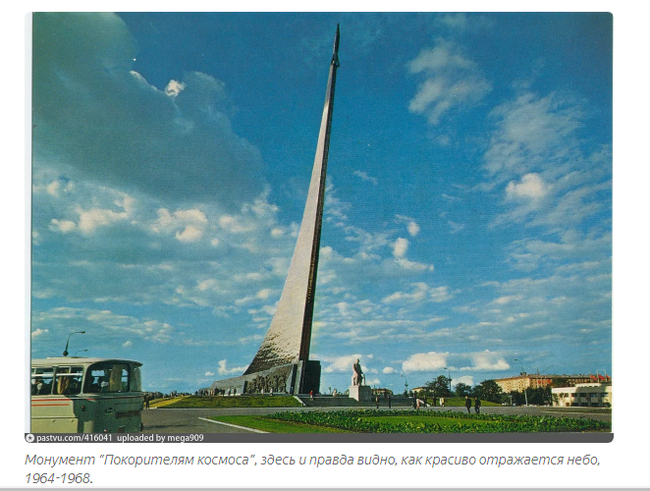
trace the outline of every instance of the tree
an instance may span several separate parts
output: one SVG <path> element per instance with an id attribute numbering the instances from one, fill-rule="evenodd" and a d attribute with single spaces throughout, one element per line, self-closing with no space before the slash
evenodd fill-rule
<path id="1" fill-rule="evenodd" d="M 552 394 L 551 387 L 549 386 L 542 388 L 527 388 L 525 392 L 521 391 L 510 392 L 509 394 L 512 398 L 513 403 L 518 406 L 526 404 L 526 402 L 531 405 L 541 405 L 552 404 Z"/>
<path id="2" fill-rule="evenodd" d="M 493 402 L 500 403 L 502 398 L 503 393 L 501 388 L 494 380 L 490 379 L 489 380 L 485 380 L 475 387 L 477 395 L 483 400 Z"/>
<path id="3" fill-rule="evenodd" d="M 513 404 L 517 406 L 521 406 L 525 404 L 525 396 L 523 390 L 522 392 L 516 391 L 515 391 L 508 393 L 511 398 Z"/>
<path id="4" fill-rule="evenodd" d="M 437 397 L 446 397 L 450 395 L 449 389 L 450 379 L 443 375 L 440 375 L 435 379 L 426 383 L 425 386 L 428 392 L 430 392 L 432 396 Z"/>
<path id="5" fill-rule="evenodd" d="M 529 389 L 528 394 L 529 404 L 540 405 L 552 404 L 552 394 L 551 387 L 547 386 L 534 389 Z"/>
<path id="6" fill-rule="evenodd" d="M 456 384 L 456 387 L 455 392 L 458 397 L 462 397 L 463 398 L 471 393 L 471 387 L 468 385 L 464 383 L 460 382 L 460 383 Z"/>

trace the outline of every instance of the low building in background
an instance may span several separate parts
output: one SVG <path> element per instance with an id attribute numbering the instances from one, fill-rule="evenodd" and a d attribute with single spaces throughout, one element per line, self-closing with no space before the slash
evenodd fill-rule
<path id="1" fill-rule="evenodd" d="M 564 407 L 573 407 L 577 406 L 590 407 L 612 407 L 612 388 L 611 384 L 601 383 L 584 383 L 569 387 L 560 387 L 552 389 L 552 394 L 553 406 Z"/>

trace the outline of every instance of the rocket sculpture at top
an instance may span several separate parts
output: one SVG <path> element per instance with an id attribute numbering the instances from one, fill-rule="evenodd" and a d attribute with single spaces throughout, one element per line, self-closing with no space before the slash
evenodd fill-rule
<path id="1" fill-rule="evenodd" d="M 338 55 L 340 30 L 337 26 L 324 106 L 312 174 L 306 204 L 296 245 L 285 284 L 277 309 L 264 339 L 256 355 L 244 375 L 248 375 L 282 365 L 295 364 L 306 366 L 310 363 L 317 363 L 318 381 L 320 377 L 320 366 L 319 362 L 308 362 L 311 337 L 322 221 L 329 146 L 337 69 L 340 65 Z M 304 383 L 296 379 L 295 393 L 303 391 L 306 387 Z"/>

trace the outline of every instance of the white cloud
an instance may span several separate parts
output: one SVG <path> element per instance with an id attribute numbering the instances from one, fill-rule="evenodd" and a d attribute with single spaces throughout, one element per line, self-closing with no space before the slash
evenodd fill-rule
<path id="1" fill-rule="evenodd" d="M 387 366 L 382 369 L 382 373 L 385 374 L 390 374 L 397 373 L 397 372 L 393 367 Z"/>
<path id="2" fill-rule="evenodd" d="M 466 108 L 472 106 L 481 101 L 486 94 L 491 90 L 491 85 L 481 73 L 476 63 L 465 57 L 457 46 L 450 42 L 440 41 L 436 47 L 423 50 L 408 66 L 410 73 L 417 74 L 423 73 L 426 78 L 418 87 L 418 91 L 409 104 L 409 110 L 414 113 L 425 114 L 430 124 L 437 125 L 442 115 L 453 108 Z"/>
<path id="3" fill-rule="evenodd" d="M 420 229 L 419 225 L 416 222 L 412 221 L 408 223 L 407 227 L 409 234 L 413 237 L 414 237 L 419 234 Z"/>
<path id="4" fill-rule="evenodd" d="M 447 366 L 447 359 L 449 353 L 443 353 L 430 352 L 426 353 L 417 353 L 410 356 L 402 365 L 402 371 L 407 372 L 416 372 L 440 370 Z"/>
<path id="5" fill-rule="evenodd" d="M 60 307 L 44 311 L 34 311 L 32 315 L 32 323 L 38 331 L 48 331 L 60 335 L 66 335 L 75 330 L 84 330 L 93 335 L 93 340 L 106 344 L 105 348 L 109 348 L 114 343 L 113 349 L 121 349 L 125 338 L 137 337 L 160 345 L 168 344 L 175 338 L 176 329 L 168 323 L 150 319 L 142 320 L 132 316 L 117 314 L 109 310 L 66 307 Z"/>
<path id="6" fill-rule="evenodd" d="M 485 371 L 503 371 L 511 368 L 507 361 L 503 357 L 502 355 L 485 350 L 484 352 L 470 354 L 473 364 L 471 367 L 466 368 L 470 370 Z"/>
<path id="7" fill-rule="evenodd" d="M 130 339 L 122 344 L 122 348 L 131 348 L 133 345 L 133 343 Z"/>
<path id="8" fill-rule="evenodd" d="M 208 372 L 205 372 L 204 376 L 207 377 L 214 377 L 215 375 L 215 373 L 211 371 L 206 371 Z"/>
<path id="9" fill-rule="evenodd" d="M 229 232 L 236 233 L 250 232 L 249 231 L 253 230 L 253 225 L 244 223 L 241 217 L 237 217 L 232 215 L 222 215 L 218 220 L 218 225 Z"/>
<path id="10" fill-rule="evenodd" d="M 611 149 L 609 145 L 596 144 L 579 136 L 578 131 L 582 126 L 585 112 L 577 101 L 555 93 L 542 97 L 529 92 L 518 94 L 513 100 L 496 107 L 491 113 L 496 125 L 488 148 L 483 157 L 484 163 L 483 167 L 489 178 L 482 186 L 486 191 L 503 186 L 505 191 L 502 211 L 495 216 L 488 226 L 492 227 L 523 223 L 529 226 L 543 226 L 551 229 L 575 227 L 587 221 L 611 205 Z"/>
<path id="11" fill-rule="evenodd" d="M 224 376 L 243 373 L 247 368 L 247 366 L 241 367 L 227 368 L 227 359 L 223 359 L 218 361 L 218 367 L 217 372 L 220 376 Z"/>
<path id="12" fill-rule="evenodd" d="M 76 223 L 69 220 L 65 220 L 51 219 L 50 229 L 54 231 L 59 231 L 63 233 L 67 233 L 73 231 L 76 227 Z"/>
<path id="13" fill-rule="evenodd" d="M 195 242 L 201 239 L 203 235 L 203 230 L 193 225 L 188 225 L 181 231 L 177 231 L 175 235 L 176 239 L 182 242 Z"/>
<path id="14" fill-rule="evenodd" d="M 412 290 L 409 292 L 398 291 L 383 298 L 381 303 L 390 304 L 398 303 L 401 304 L 413 303 L 425 301 L 440 302 L 444 302 L 452 298 L 452 297 L 447 286 L 435 287 L 431 287 L 424 282 L 412 283 Z"/>
<path id="15" fill-rule="evenodd" d="M 190 209 L 178 209 L 172 213 L 164 207 L 157 210 L 158 215 L 157 219 L 151 224 L 151 230 L 157 233 L 174 233 L 175 238 L 180 242 L 197 242 L 202 238 L 209 224 L 208 219 L 204 212 L 196 208 Z M 211 245 L 215 246 L 219 244 L 219 238 L 211 238 Z"/>
<path id="16" fill-rule="evenodd" d="M 409 243 L 408 239 L 403 238 L 399 237 L 393 244 L 393 256 L 399 259 L 404 258 L 408 249 Z"/>
<path id="17" fill-rule="evenodd" d="M 549 189 L 538 173 L 529 173 L 522 176 L 522 177 L 520 182 L 510 181 L 506 188 L 506 194 L 508 198 L 516 198 L 539 199 L 548 194 Z"/>
<path id="18" fill-rule="evenodd" d="M 33 330 L 31 334 L 32 339 L 38 338 L 48 334 L 50 330 L 46 329 L 36 328 L 38 329 Z"/>
<path id="19" fill-rule="evenodd" d="M 264 300 L 268 299 L 274 292 L 274 290 L 270 289 L 266 288 L 268 289 L 263 289 L 257 292 L 256 297 L 256 298 Z"/>
<path id="20" fill-rule="evenodd" d="M 186 88 L 186 84 L 172 79 L 170 80 L 165 89 L 165 93 L 169 96 L 176 97 L 182 91 Z"/>
<path id="21" fill-rule="evenodd" d="M 114 205 L 123 209 L 123 211 L 116 211 L 112 209 L 94 207 L 85 211 L 79 204 L 76 208 L 76 211 L 79 215 L 79 220 L 77 226 L 80 231 L 85 234 L 90 234 L 100 227 L 109 226 L 117 222 L 126 220 L 131 217 L 134 210 L 135 199 L 123 193 L 115 192 L 121 197 L 114 200 Z"/>
<path id="22" fill-rule="evenodd" d="M 128 216 L 126 212 L 116 212 L 112 210 L 94 208 L 89 210 L 79 210 L 79 229 L 84 233 L 90 233 L 100 227 L 107 226 L 119 221 L 125 220 Z"/>
<path id="23" fill-rule="evenodd" d="M 326 373 L 332 373 L 336 372 L 343 373 L 350 373 L 352 376 L 352 368 L 357 359 L 359 359 L 364 372 L 368 371 L 367 367 L 364 364 L 364 356 L 360 354 L 353 354 L 351 355 L 346 355 L 338 357 L 334 357 L 320 356 L 321 361 L 329 364 L 322 370 Z"/>
<path id="24" fill-rule="evenodd" d="M 452 386 L 456 386 L 458 383 L 462 383 L 467 385 L 471 387 L 472 386 L 474 385 L 474 377 L 469 375 L 464 375 L 466 376 L 452 377 Z"/>
<path id="25" fill-rule="evenodd" d="M 504 305 L 508 304 L 513 301 L 517 301 L 522 299 L 524 297 L 521 295 L 511 295 L 507 296 L 503 296 L 498 298 L 494 300 L 494 304 L 495 303 L 499 305 Z"/>
<path id="26" fill-rule="evenodd" d="M 378 184 L 378 180 L 376 178 L 369 176 L 366 172 L 357 170 L 356 169 L 353 173 L 353 174 L 365 181 L 371 182 L 372 184 L 376 185 Z"/>
<path id="27" fill-rule="evenodd" d="M 501 353 L 493 352 L 486 350 L 481 352 L 459 353 L 452 353 L 448 352 L 442 353 L 433 352 L 412 354 L 402 365 L 403 372 L 426 372 L 448 370 L 452 373 L 462 371 L 502 371 L 509 370 L 510 366 Z"/>

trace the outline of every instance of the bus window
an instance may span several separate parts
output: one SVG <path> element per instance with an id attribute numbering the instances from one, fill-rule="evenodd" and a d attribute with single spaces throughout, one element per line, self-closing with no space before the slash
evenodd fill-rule
<path id="1" fill-rule="evenodd" d="M 59 366 L 56 370 L 53 388 L 54 388 L 53 393 L 65 395 L 79 394 L 81 391 L 83 372 L 83 368 L 80 366 Z"/>
<path id="2" fill-rule="evenodd" d="M 31 381 L 32 393 L 34 395 L 44 395 L 51 394 L 52 390 L 54 371 L 53 367 L 36 367 L 32 369 L 32 377 Z"/>
<path id="3" fill-rule="evenodd" d="M 131 373 L 130 386 L 130 392 L 141 392 L 141 372 L 139 367 L 132 367 Z"/>
<path id="4" fill-rule="evenodd" d="M 84 391 L 88 393 L 104 393 L 129 392 L 129 365 L 122 363 L 101 362 L 92 365 L 88 370 Z"/>

